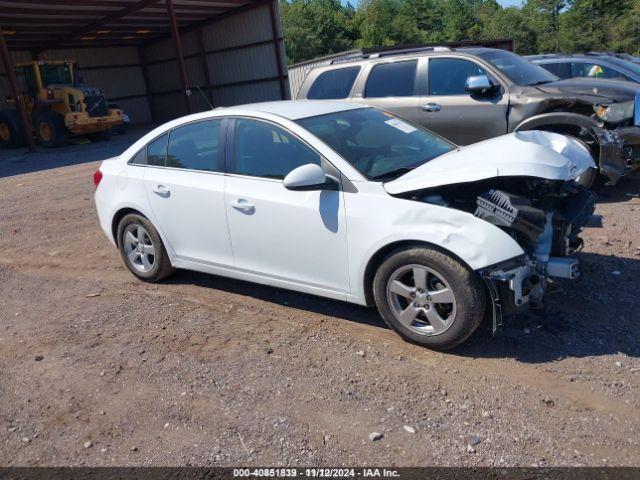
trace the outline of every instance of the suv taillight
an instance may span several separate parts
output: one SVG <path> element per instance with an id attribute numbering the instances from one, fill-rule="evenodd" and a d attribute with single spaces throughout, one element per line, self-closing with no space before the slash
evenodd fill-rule
<path id="1" fill-rule="evenodd" d="M 95 187 L 97 188 L 99 184 L 103 177 L 102 171 L 98 170 L 93 174 L 93 182 Z"/>

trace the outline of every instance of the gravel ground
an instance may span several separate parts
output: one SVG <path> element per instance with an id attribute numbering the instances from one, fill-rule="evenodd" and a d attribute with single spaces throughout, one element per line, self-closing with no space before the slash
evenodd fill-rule
<path id="1" fill-rule="evenodd" d="M 374 311 L 339 302 L 222 278 L 182 271 L 159 285 L 142 284 L 125 270 L 117 253 L 100 231 L 94 209 L 91 176 L 98 164 L 81 162 L 107 156 L 107 150 L 122 150 L 129 140 L 123 136 L 113 144 L 70 147 L 51 156 L 41 152 L 35 157 L 0 152 L 0 337 L 0 465 L 282 465 L 497 466 L 506 465 L 640 465 L 640 298 L 637 292 L 640 276 L 640 177 L 603 190 L 597 212 L 604 217 L 604 227 L 585 231 L 584 276 L 575 282 L 562 282 L 549 297 L 548 315 L 530 315 L 513 319 L 494 337 L 486 326 L 456 352 L 437 353 L 404 342 L 385 326 Z"/>

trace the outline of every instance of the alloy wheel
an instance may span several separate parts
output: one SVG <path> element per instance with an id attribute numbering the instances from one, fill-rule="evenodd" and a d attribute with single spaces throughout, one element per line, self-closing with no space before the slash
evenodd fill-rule
<path id="1" fill-rule="evenodd" d="M 440 273 L 423 265 L 414 264 L 403 266 L 395 271 L 390 277 L 387 284 L 387 300 L 396 319 L 404 326 L 414 332 L 423 335 L 437 335 L 443 333 L 453 324 L 456 314 L 456 301 L 455 296 L 449 284 Z"/>
<path id="2" fill-rule="evenodd" d="M 123 246 L 125 254 L 130 264 L 137 270 L 143 272 L 148 272 L 153 268 L 156 257 L 155 247 L 147 230 L 142 226 L 138 224 L 131 224 L 126 227 L 123 234 Z"/>

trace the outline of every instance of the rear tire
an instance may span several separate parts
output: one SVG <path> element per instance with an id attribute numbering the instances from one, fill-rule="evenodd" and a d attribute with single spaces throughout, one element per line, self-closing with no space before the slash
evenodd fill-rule
<path id="1" fill-rule="evenodd" d="M 0 146 L 7 148 L 17 148 L 25 146 L 26 142 L 24 137 L 24 133 L 19 121 L 18 112 L 15 110 L 6 110 L 0 112 Z"/>
<path id="2" fill-rule="evenodd" d="M 373 294 L 378 309 L 385 322 L 404 339 L 435 349 L 442 350 L 454 348 L 463 342 L 478 328 L 484 317 L 486 309 L 486 292 L 483 282 L 477 274 L 449 255 L 428 247 L 413 247 L 392 252 L 379 266 L 373 281 Z"/>
<path id="3" fill-rule="evenodd" d="M 128 214 L 121 219 L 117 231 L 117 244 L 124 262 L 128 269 L 137 277 L 148 282 L 157 282 L 171 275 L 174 271 L 163 243 L 157 231 L 148 219 L 138 214 Z"/>
<path id="4" fill-rule="evenodd" d="M 34 126 L 39 143 L 44 147 L 49 148 L 60 147 L 66 145 L 68 142 L 68 135 L 63 117 L 56 113 L 50 111 L 46 111 L 39 114 L 34 121 Z"/>

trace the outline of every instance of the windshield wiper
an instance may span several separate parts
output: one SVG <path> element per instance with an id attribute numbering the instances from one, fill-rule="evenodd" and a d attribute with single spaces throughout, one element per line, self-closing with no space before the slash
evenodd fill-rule
<path id="1" fill-rule="evenodd" d="M 526 85 L 529 86 L 535 86 L 545 84 L 552 82 L 552 80 L 543 80 L 536 82 Z"/>
<path id="2" fill-rule="evenodd" d="M 411 171 L 416 167 L 399 167 L 401 168 L 394 169 L 371 177 L 372 180 L 378 180 L 392 176 L 400 175 Z"/>

